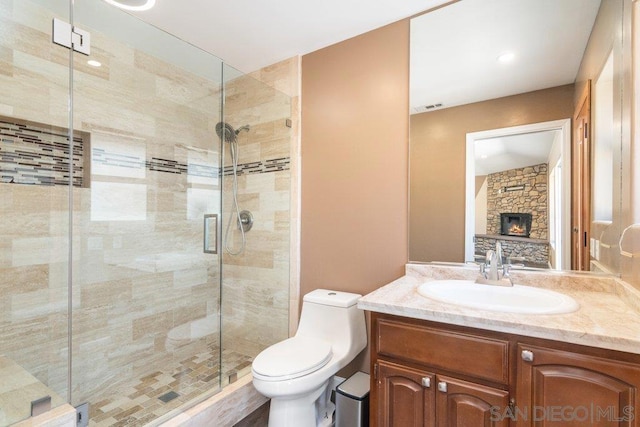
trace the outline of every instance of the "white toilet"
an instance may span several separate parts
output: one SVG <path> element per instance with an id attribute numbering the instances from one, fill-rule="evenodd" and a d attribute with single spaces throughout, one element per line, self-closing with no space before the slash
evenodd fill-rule
<path id="1" fill-rule="evenodd" d="M 260 353 L 255 359 L 252 365 L 253 383 L 257 391 L 270 399 L 269 427 L 316 427 L 320 425 L 327 425 L 326 414 L 320 410 L 318 402 L 325 401 L 329 383 L 335 373 L 349 363 L 366 347 L 367 339 L 364 312 L 355 306 L 361 295 L 329 290 L 319 289 L 309 293 L 304 296 L 300 322 L 295 336 L 271 346 Z"/>

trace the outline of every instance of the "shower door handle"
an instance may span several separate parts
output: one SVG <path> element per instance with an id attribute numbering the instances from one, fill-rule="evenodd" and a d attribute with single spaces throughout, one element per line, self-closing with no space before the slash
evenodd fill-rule
<path id="1" fill-rule="evenodd" d="M 218 248 L 218 214 L 204 214 L 203 249 L 204 253 L 214 254 L 218 254 L 217 246 Z"/>

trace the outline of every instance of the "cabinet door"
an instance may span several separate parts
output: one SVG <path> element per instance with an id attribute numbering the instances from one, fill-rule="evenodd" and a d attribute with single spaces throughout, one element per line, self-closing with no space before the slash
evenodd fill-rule
<path id="1" fill-rule="evenodd" d="M 437 380 L 436 406 L 438 427 L 460 427 L 464 426 L 483 427 L 505 427 L 509 425 L 509 417 L 504 416 L 509 404 L 509 395 L 507 391 L 493 388 L 453 378 L 437 375 Z"/>
<path id="2" fill-rule="evenodd" d="M 383 427 L 434 427 L 435 414 L 434 409 L 434 393 L 432 385 L 435 380 L 434 375 L 418 370 L 378 360 L 377 379 L 376 383 L 378 400 L 378 426 Z"/>
<path id="3" fill-rule="evenodd" d="M 640 366 L 624 362 L 580 354 L 531 346 L 519 345 L 517 396 L 514 414 L 518 427 L 533 426 L 539 427 L 550 426 L 575 427 L 588 425 L 601 427 L 606 426 L 628 427 L 640 425 L 637 420 L 640 407 L 640 399 L 638 395 L 640 384 Z"/>

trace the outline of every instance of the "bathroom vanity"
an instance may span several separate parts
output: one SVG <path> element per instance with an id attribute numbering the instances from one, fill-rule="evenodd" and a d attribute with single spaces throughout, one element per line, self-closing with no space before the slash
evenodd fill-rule
<path id="1" fill-rule="evenodd" d="M 640 321 L 635 290 L 612 278 L 553 273 L 517 273 L 515 278 L 520 283 L 532 286 L 543 284 L 573 297 L 579 302 L 580 308 L 571 314 L 529 315 L 478 310 L 438 302 L 421 296 L 415 291 L 420 284 L 433 279 L 467 279 L 477 273 L 471 269 L 408 265 L 406 276 L 367 295 L 360 300 L 359 307 L 371 311 L 371 426 L 446 426 L 455 425 L 486 426 L 609 425 L 640 426 Z"/>

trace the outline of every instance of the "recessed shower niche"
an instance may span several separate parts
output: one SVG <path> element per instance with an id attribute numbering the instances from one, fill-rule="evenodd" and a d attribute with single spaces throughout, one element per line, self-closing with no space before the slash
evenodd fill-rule
<path id="1" fill-rule="evenodd" d="M 0 178 L 2 183 L 9 183 L 35 185 L 69 185 L 69 154 L 70 147 L 68 129 L 4 116 L 0 116 Z M 90 144 L 90 136 L 89 132 L 75 131 L 73 139 L 73 185 L 79 187 L 89 187 L 89 177 L 87 173 L 89 161 L 88 155 Z"/>

